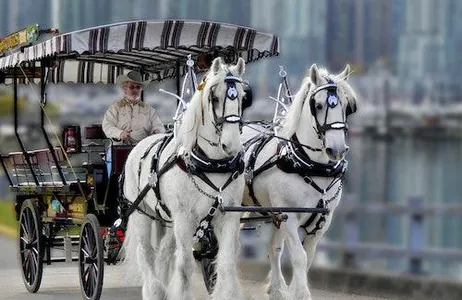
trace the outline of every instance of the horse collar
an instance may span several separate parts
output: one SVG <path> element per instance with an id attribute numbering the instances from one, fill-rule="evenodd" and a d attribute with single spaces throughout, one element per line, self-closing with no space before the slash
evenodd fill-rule
<path id="1" fill-rule="evenodd" d="M 333 178 L 341 177 L 345 172 L 348 164 L 346 160 L 342 160 L 336 163 L 331 162 L 324 164 L 313 161 L 304 150 L 302 147 L 296 146 L 291 143 L 283 140 L 278 146 L 277 152 L 280 158 L 277 163 L 278 168 L 287 173 L 296 173 L 303 177 L 311 176 L 326 177 L 335 177 Z M 293 141 L 298 142 L 297 136 L 293 136 Z"/>
<path id="2" fill-rule="evenodd" d="M 242 174 L 244 167 L 243 153 L 239 152 L 236 156 L 229 157 L 222 159 L 211 159 L 206 156 L 202 149 L 197 146 L 185 160 L 182 156 L 178 156 L 177 163 L 183 171 L 192 173 L 196 175 L 200 173 L 233 173 L 237 171 Z"/>

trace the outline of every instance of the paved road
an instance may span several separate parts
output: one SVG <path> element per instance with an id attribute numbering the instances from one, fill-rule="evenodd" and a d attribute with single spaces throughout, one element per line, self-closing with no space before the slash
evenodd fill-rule
<path id="1" fill-rule="evenodd" d="M 81 300 L 79 284 L 77 264 L 57 263 L 51 266 L 45 266 L 41 288 L 36 295 L 30 295 L 23 286 L 21 275 L 18 267 L 15 241 L 0 236 L 0 300 Z M 110 266 L 105 268 L 104 288 L 101 300 L 117 299 L 132 300 L 141 298 L 140 288 L 131 286 L 125 282 L 121 267 L 117 266 Z M 380 298 L 375 298 L 341 294 L 324 291 L 312 290 L 314 300 L 377 300 Z M 267 296 L 260 297 L 259 295 L 264 295 L 265 288 L 264 283 L 245 280 L 243 283 L 247 294 L 252 296 L 254 300 L 267 299 Z M 207 299 L 207 294 L 205 288 L 199 275 L 195 275 L 194 288 L 197 299 Z"/>

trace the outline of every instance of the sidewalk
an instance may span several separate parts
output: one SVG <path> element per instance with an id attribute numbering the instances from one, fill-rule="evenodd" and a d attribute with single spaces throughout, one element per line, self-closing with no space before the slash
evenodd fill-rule
<path id="1" fill-rule="evenodd" d="M 14 229 L 10 227 L 0 224 L 0 235 L 3 236 L 10 238 L 15 238 L 17 237 L 17 233 L 16 229 Z"/>

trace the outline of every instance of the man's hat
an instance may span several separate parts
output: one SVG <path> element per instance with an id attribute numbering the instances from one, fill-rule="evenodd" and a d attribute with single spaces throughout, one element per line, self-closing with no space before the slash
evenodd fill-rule
<path id="1" fill-rule="evenodd" d="M 119 75 L 116 79 L 116 84 L 122 87 L 123 87 L 125 83 L 131 82 L 136 83 L 142 86 L 147 86 L 149 83 L 149 81 L 143 81 L 143 79 L 140 73 L 136 71 L 131 71 L 128 73 Z"/>

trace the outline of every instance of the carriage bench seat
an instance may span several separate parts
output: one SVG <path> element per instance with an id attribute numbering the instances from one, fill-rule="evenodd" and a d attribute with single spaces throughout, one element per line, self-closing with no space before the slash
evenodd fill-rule
<path id="1" fill-rule="evenodd" d="M 125 163 L 127 159 L 129 154 L 134 147 L 133 145 L 113 145 L 112 148 L 112 166 L 113 174 L 120 174 L 123 172 Z"/>
<path id="2" fill-rule="evenodd" d="M 38 149 L 40 150 L 29 151 L 28 153 L 32 169 L 40 185 L 62 185 L 62 181 L 51 152 L 49 149 Z M 14 179 L 16 185 L 35 185 L 33 175 L 22 152 L 13 152 L 8 154 L 9 162 L 9 168 L 11 171 L 12 179 Z M 86 174 L 86 170 L 79 165 L 73 165 L 74 169 L 74 172 L 71 171 L 65 158 L 61 148 L 55 147 L 54 151 L 59 165 L 67 182 L 76 182 L 77 178 L 81 180 L 85 180 Z"/>
<path id="3" fill-rule="evenodd" d="M 85 139 L 89 140 L 100 139 L 106 139 L 106 137 L 103 131 L 102 126 L 101 124 L 91 124 L 93 125 L 86 126 L 84 129 L 84 135 Z"/>

